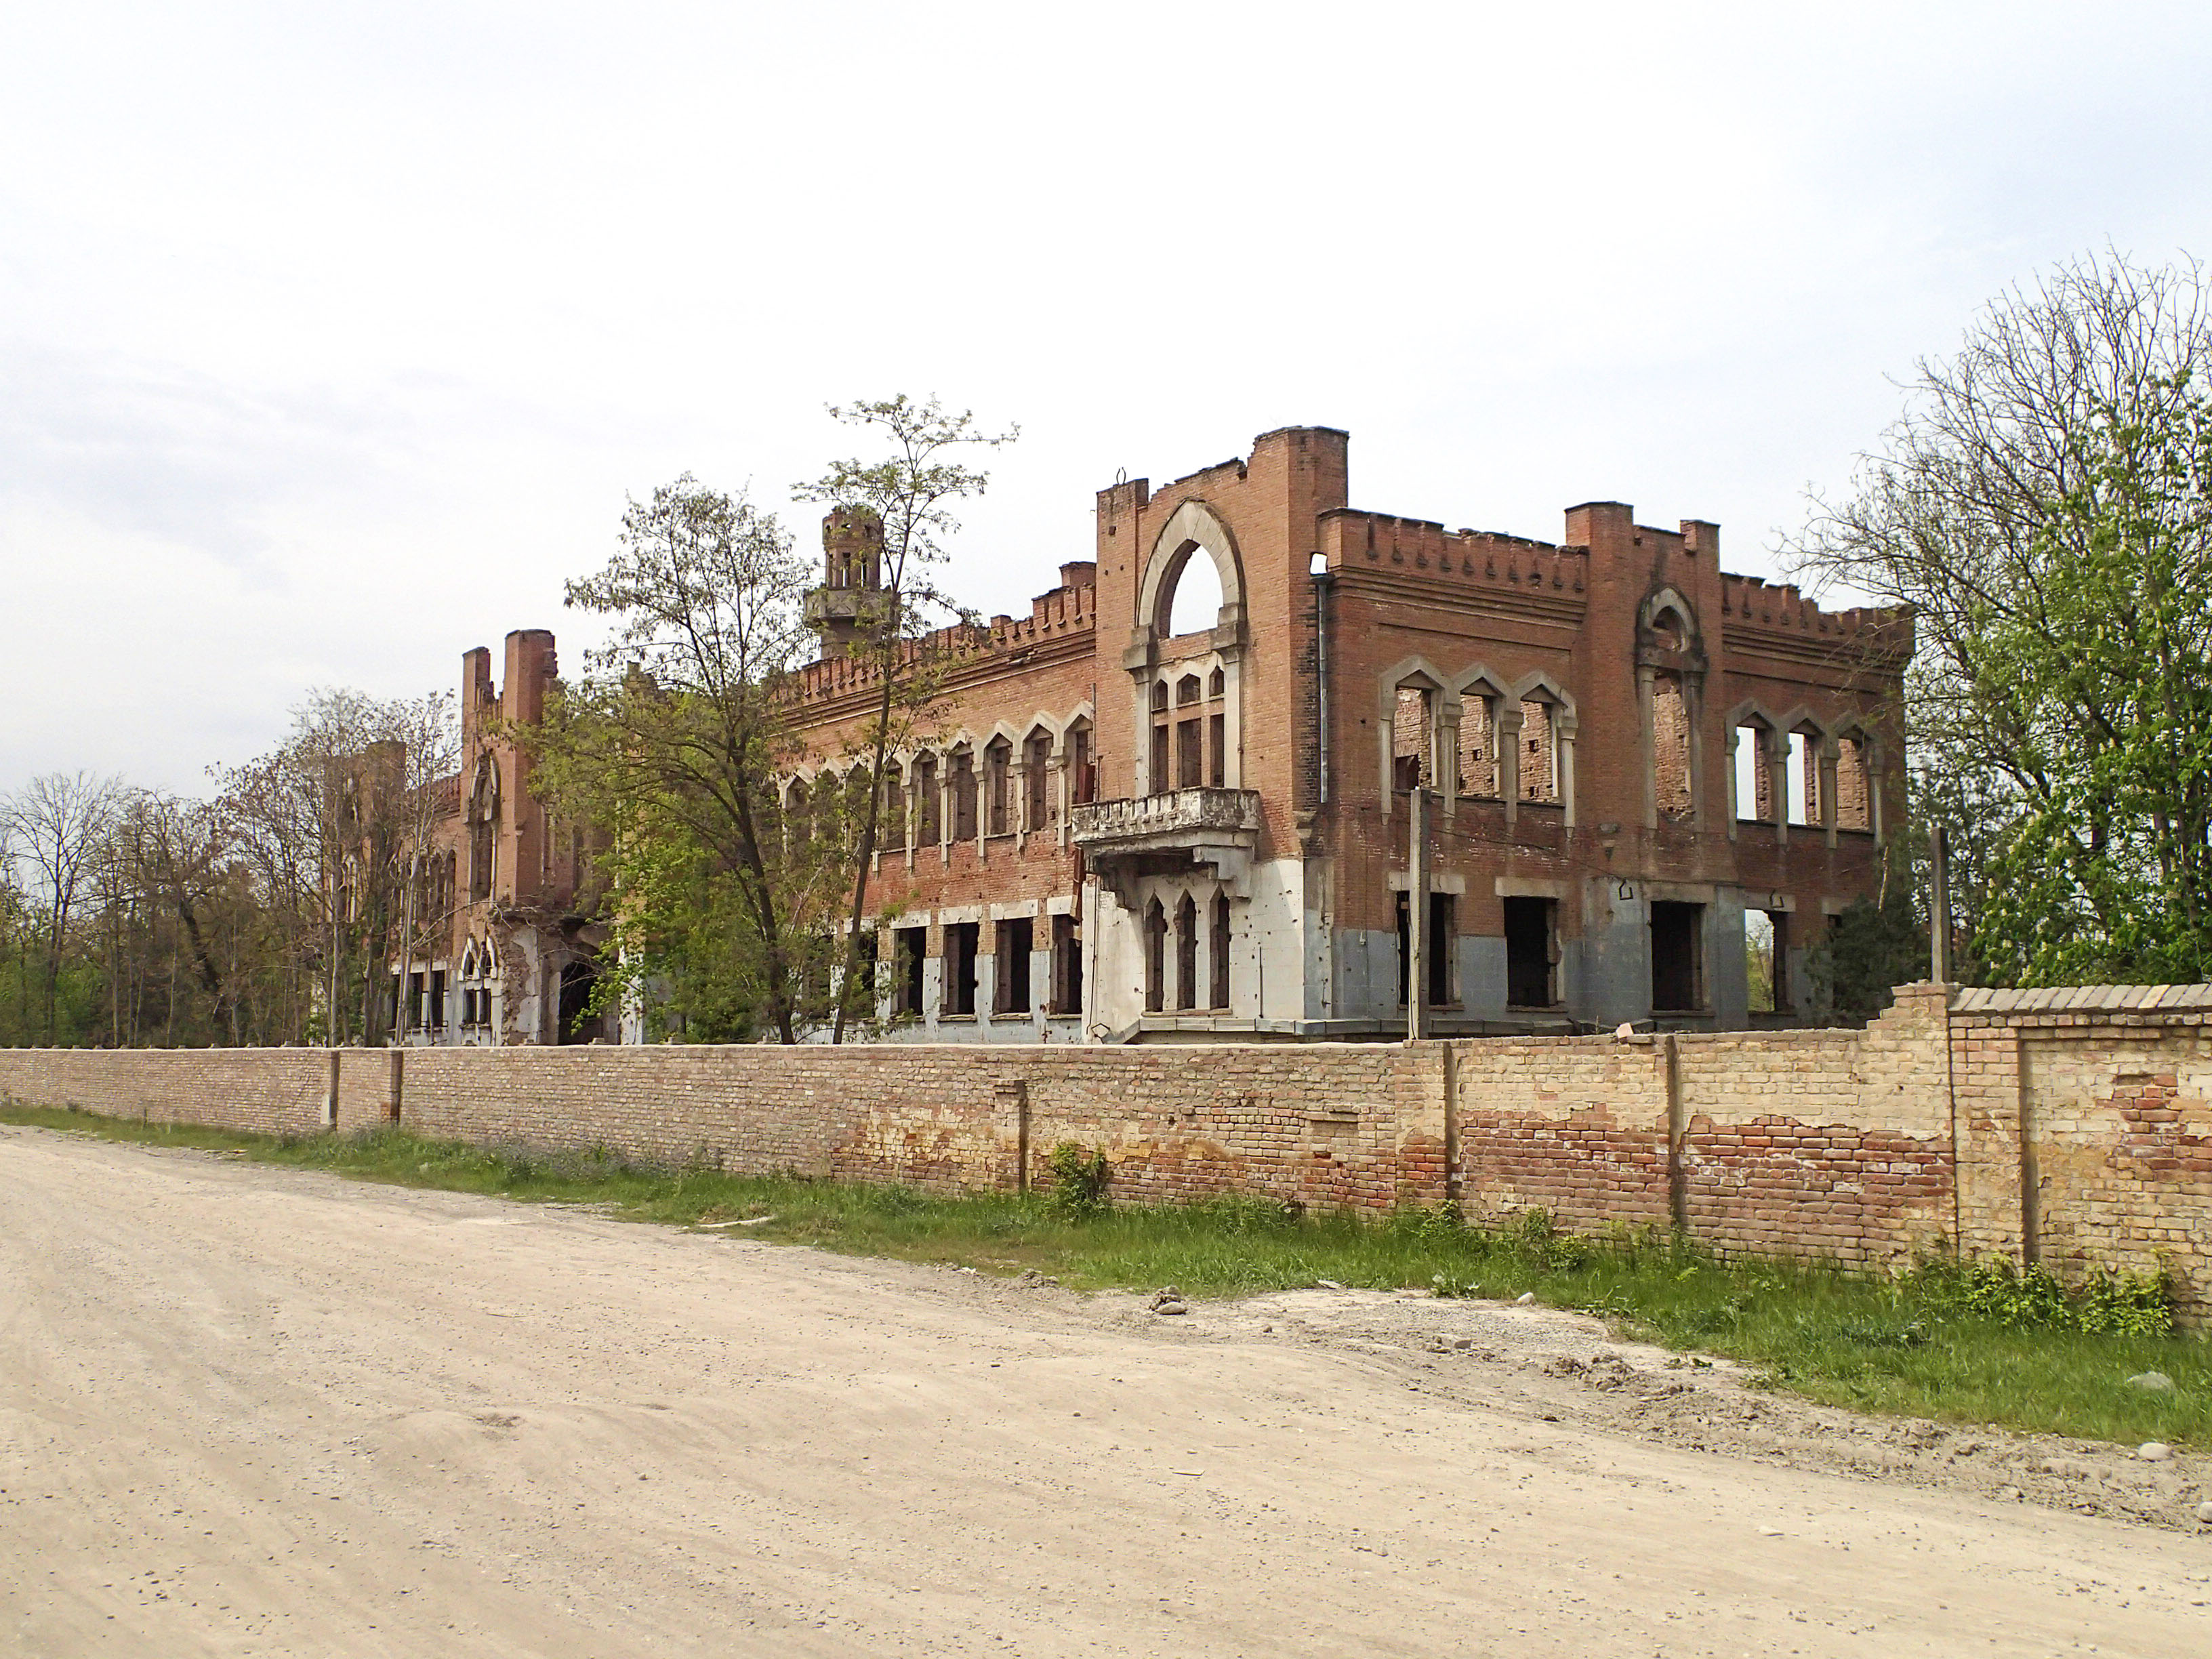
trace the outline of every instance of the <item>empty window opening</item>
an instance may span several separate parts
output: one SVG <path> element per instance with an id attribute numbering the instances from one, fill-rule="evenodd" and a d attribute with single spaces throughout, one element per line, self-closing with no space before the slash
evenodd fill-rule
<path id="1" fill-rule="evenodd" d="M 588 1042 L 601 1034 L 599 1018 L 590 1007 L 598 977 L 594 965 L 588 961 L 576 960 L 566 963 L 561 970 L 558 999 L 556 1042 L 564 1043 Z"/>
<path id="2" fill-rule="evenodd" d="M 914 763 L 915 811 L 917 820 L 916 838 L 919 845 L 934 844 L 941 841 L 941 804 L 937 760 L 933 755 L 918 756 Z"/>
<path id="3" fill-rule="evenodd" d="M 1453 970 L 1456 935 L 1455 896 L 1447 893 L 1431 894 L 1425 948 L 1428 1004 L 1436 1006 L 1449 1006 L 1456 1000 L 1453 994 Z"/>
<path id="4" fill-rule="evenodd" d="M 1051 951 L 1052 981 L 1050 1012 L 1066 1015 L 1080 1013 L 1083 1001 L 1083 964 L 1080 921 L 1074 915 L 1064 914 L 1051 917 Z"/>
<path id="5" fill-rule="evenodd" d="M 1434 696 L 1425 686 L 1408 684 L 1397 688 L 1394 706 L 1392 726 L 1392 781 L 1394 789 L 1401 792 L 1431 784 L 1434 720 Z"/>
<path id="6" fill-rule="evenodd" d="M 1841 738 L 1837 765 L 1837 826 L 1841 829 L 1867 830 L 1871 829 L 1871 789 L 1865 742 L 1855 736 Z"/>
<path id="7" fill-rule="evenodd" d="M 1024 799 L 1024 828 L 1034 833 L 1051 827 L 1057 817 L 1051 796 L 1049 763 L 1051 740 L 1049 735 L 1040 729 L 1033 730 L 1024 743 L 1023 755 Z"/>
<path id="8" fill-rule="evenodd" d="M 897 762 L 886 763 L 883 776 L 881 815 L 876 844 L 878 848 L 902 849 L 907 845 L 907 812 L 904 772 Z"/>
<path id="9" fill-rule="evenodd" d="M 1201 720 L 1194 716 L 1177 722 L 1176 728 L 1176 787 L 1180 788 L 1199 787 L 1203 783 L 1203 744 Z"/>
<path id="10" fill-rule="evenodd" d="M 998 922 L 994 944 L 996 971 L 994 994 L 994 1012 L 1026 1014 L 1031 1010 L 1030 957 L 1034 938 L 1034 923 L 1030 918 L 1016 918 Z"/>
<path id="11" fill-rule="evenodd" d="M 945 929 L 944 958 L 942 967 L 945 981 L 943 1012 L 954 1016 L 972 1016 L 975 1012 L 980 922 L 947 924 Z"/>
<path id="12" fill-rule="evenodd" d="M 1208 677 L 1206 695 L 1211 699 L 1218 699 L 1224 696 L 1225 690 L 1225 672 L 1221 667 L 1215 667 Z"/>
<path id="13" fill-rule="evenodd" d="M 1407 1004 L 1409 976 L 1411 970 L 1411 950 L 1410 913 L 1407 895 L 1402 891 L 1394 895 L 1397 939 L 1396 1004 L 1402 1008 Z"/>
<path id="14" fill-rule="evenodd" d="M 1225 714 L 1215 711 L 1207 717 L 1208 732 L 1207 751 L 1207 782 L 1212 787 L 1225 787 Z"/>
<path id="15" fill-rule="evenodd" d="M 1070 730 L 1066 736 L 1067 762 L 1070 776 L 1072 802 L 1077 804 L 1088 804 L 1097 799 L 1097 762 L 1091 748 L 1091 732 L 1087 726 L 1079 726 Z"/>
<path id="16" fill-rule="evenodd" d="M 1553 706 L 1538 699 L 1521 702 L 1522 729 L 1519 739 L 1519 798 L 1524 803 L 1556 804 L 1560 798 Z"/>
<path id="17" fill-rule="evenodd" d="M 866 1018 L 875 1014 L 882 984 L 880 950 L 881 940 L 875 928 L 863 929 L 859 939 L 857 975 L 852 984 L 843 987 L 842 999 L 848 1011 L 857 1017 Z"/>
<path id="18" fill-rule="evenodd" d="M 1186 674 L 1178 681 L 1176 690 L 1176 704 L 1178 708 L 1188 708 L 1199 703 L 1202 699 L 1201 682 L 1196 674 Z"/>
<path id="19" fill-rule="evenodd" d="M 1156 897 L 1146 903 L 1144 923 L 1145 954 L 1145 1006 L 1146 1012 L 1159 1013 L 1164 1009 L 1164 981 L 1166 919 L 1159 901 Z"/>
<path id="20" fill-rule="evenodd" d="M 1735 772 L 1737 817 L 1743 822 L 1772 822 L 1771 780 L 1764 726 L 1744 725 L 1735 729 Z"/>
<path id="21" fill-rule="evenodd" d="M 787 847 L 794 852 L 803 849 L 811 840 L 811 789 L 805 780 L 793 780 L 786 793 L 784 812 L 784 830 Z"/>
<path id="22" fill-rule="evenodd" d="M 1152 793 L 1168 793 L 1172 787 L 1170 761 L 1171 731 L 1169 713 L 1169 689 L 1165 680 L 1155 682 L 1150 693 L 1152 723 L 1151 737 L 1149 783 Z"/>
<path id="23" fill-rule="evenodd" d="M 1470 691 L 1463 695 L 1462 721 L 1459 728 L 1457 793 L 1464 797 L 1494 799 L 1500 794 L 1494 700 L 1489 696 Z"/>
<path id="24" fill-rule="evenodd" d="M 988 811 L 988 833 L 995 836 L 1010 834 L 1012 828 L 1011 745 L 1002 738 L 987 746 L 985 779 Z"/>
<path id="25" fill-rule="evenodd" d="M 433 970 L 430 978 L 426 1024 L 434 1030 L 442 1030 L 446 1024 L 446 1008 L 447 975 L 444 969 Z"/>
<path id="26" fill-rule="evenodd" d="M 1788 913 L 1752 910 L 1745 913 L 1746 962 L 1749 1012 L 1755 1013 L 1779 1013 L 1788 1012 L 1791 1006 L 1787 987 Z"/>
<path id="27" fill-rule="evenodd" d="M 1176 940 L 1176 1006 L 1179 1011 L 1194 1010 L 1197 1005 L 1197 913 L 1194 898 L 1186 892 L 1176 908 L 1175 924 Z"/>
<path id="28" fill-rule="evenodd" d="M 1507 961 L 1507 1002 L 1512 1007 L 1551 1008 L 1560 1001 L 1557 988 L 1557 901 L 1542 897 L 1508 897 L 1503 901 Z"/>
<path id="29" fill-rule="evenodd" d="M 1217 894 L 1212 902 L 1209 935 L 1210 994 L 1207 1006 L 1214 1010 L 1225 1011 L 1230 1007 L 1230 972 L 1231 919 L 1230 901 L 1226 894 Z"/>
<path id="30" fill-rule="evenodd" d="M 951 757 L 951 840 L 968 841 L 976 838 L 978 793 L 972 752 L 963 749 Z"/>
<path id="31" fill-rule="evenodd" d="M 1818 769 L 1814 737 L 1802 731 L 1790 733 L 1787 751 L 1787 796 L 1791 825 L 1815 824 L 1820 822 Z"/>
<path id="32" fill-rule="evenodd" d="M 1218 625 L 1223 594 L 1218 574 L 1212 556 L 1203 549 L 1194 546 L 1187 550 L 1164 605 L 1167 633 L 1173 637 L 1210 631 Z"/>
<path id="33" fill-rule="evenodd" d="M 816 837 L 833 846 L 842 843 L 847 832 L 848 823 L 843 810 L 844 789 L 842 781 L 832 773 L 825 772 L 817 776 L 814 793 L 813 812 Z"/>
<path id="34" fill-rule="evenodd" d="M 892 1012 L 896 1017 L 917 1018 L 924 1012 L 925 962 L 927 941 L 926 927 L 910 927 L 894 930 L 894 974 Z"/>
<path id="35" fill-rule="evenodd" d="M 1655 677 L 1652 696 L 1653 757 L 1655 795 L 1657 811 L 1663 817 L 1680 820 L 1691 815 L 1692 797 L 1689 750 L 1690 726 L 1680 678 L 1671 672 Z"/>
<path id="36" fill-rule="evenodd" d="M 1701 960 L 1702 904 L 1655 900 L 1650 906 L 1650 941 L 1652 975 L 1652 1006 L 1655 1012 L 1699 1012 L 1705 1007 Z"/>

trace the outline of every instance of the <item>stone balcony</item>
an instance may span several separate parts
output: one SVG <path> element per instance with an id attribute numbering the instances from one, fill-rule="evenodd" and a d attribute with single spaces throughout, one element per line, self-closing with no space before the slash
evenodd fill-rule
<path id="1" fill-rule="evenodd" d="M 1149 796 L 1075 805 L 1070 819 L 1070 839 L 1125 905 L 1132 905 L 1136 876 L 1188 872 L 1194 863 L 1212 865 L 1224 883 L 1240 896 L 1248 893 L 1250 862 L 1257 847 L 1261 817 L 1258 791 L 1195 787 Z"/>

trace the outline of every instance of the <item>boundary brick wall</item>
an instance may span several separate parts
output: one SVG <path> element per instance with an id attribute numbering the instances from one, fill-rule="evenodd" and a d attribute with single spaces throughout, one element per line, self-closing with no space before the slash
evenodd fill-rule
<path id="1" fill-rule="evenodd" d="M 399 1121 L 424 1133 L 483 1143 L 606 1151 L 640 1161 L 1004 1191 L 1042 1180 L 1045 1157 L 1062 1139 L 1105 1151 L 1117 1197 L 1167 1202 L 1240 1192 L 1324 1209 L 1456 1199 L 1481 1218 L 1542 1206 L 1569 1228 L 1675 1224 L 1717 1249 L 1889 1265 L 1940 1242 L 2047 1264 L 2063 1275 L 2166 1267 L 2193 1323 L 2212 1312 L 2212 986 L 2001 992 L 1910 986 L 1867 1030 L 1466 1040 L 1418 1045 L 611 1047 L 382 1050 L 0 1050 L 0 1097 L 150 1121 L 297 1134 Z"/>

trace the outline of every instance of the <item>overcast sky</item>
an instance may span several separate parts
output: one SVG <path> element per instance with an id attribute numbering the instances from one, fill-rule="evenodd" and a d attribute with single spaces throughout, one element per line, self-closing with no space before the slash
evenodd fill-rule
<path id="1" fill-rule="evenodd" d="M 0 790 L 48 769 L 88 769 L 184 790 L 269 746 L 312 686 L 407 695 L 454 684 L 459 653 L 520 627 L 554 627 L 570 660 L 592 632 L 559 595 L 607 552 L 625 499 L 688 470 L 781 512 L 809 548 L 818 510 L 790 505 L 790 486 L 853 447 L 823 405 L 904 390 L 1024 428 L 960 538 L 949 585 L 983 611 L 1017 611 L 1091 547 L 1092 493 L 1122 470 L 1160 482 L 1244 452 L 1257 432 L 1296 422 L 1349 428 L 1355 506 L 1554 539 L 1571 502 L 1627 499 L 1644 522 L 1717 519 L 1729 568 L 1765 573 L 1809 486 L 1837 488 L 1899 407 L 1898 380 L 2005 286 L 2108 243 L 2146 262 L 2212 251 L 2212 9 L 2198 4 L 1793 6 L 711 4 L 9 4 L 0 13 Z"/>

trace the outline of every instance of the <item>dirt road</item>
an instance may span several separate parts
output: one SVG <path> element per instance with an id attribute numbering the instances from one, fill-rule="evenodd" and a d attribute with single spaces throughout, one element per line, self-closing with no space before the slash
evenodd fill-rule
<path id="1" fill-rule="evenodd" d="M 0 1651 L 43 1655 L 2195 1655 L 2212 1651 L 2212 1538 L 1997 1497 L 1971 1474 L 1923 1488 L 1912 1433 L 1789 1410 L 1716 1372 L 1665 1370 L 1662 1355 L 1605 1346 L 1589 1322 L 1535 1311 L 1317 1291 L 1159 1318 L 1139 1304 L 461 1196 L 356 1185 L 309 1174 L 0 1127 Z M 1892 1468 L 1886 1480 L 1823 1471 L 1795 1448 L 1835 1443 L 1829 1467 Z M 2181 1502 L 2200 1473 L 2166 1467 L 2149 1503 Z"/>

